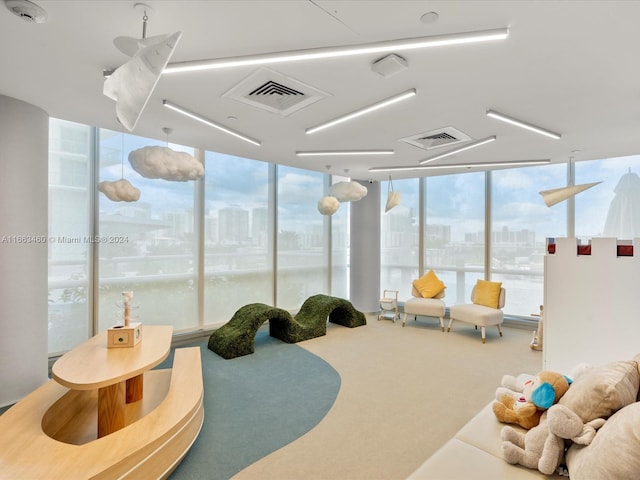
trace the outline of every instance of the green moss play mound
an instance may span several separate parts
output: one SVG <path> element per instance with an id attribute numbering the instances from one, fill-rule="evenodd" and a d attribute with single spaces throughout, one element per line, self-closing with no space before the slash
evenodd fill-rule
<path id="1" fill-rule="evenodd" d="M 354 308 L 351 302 L 340 298 L 319 294 L 308 298 L 304 303 L 295 318 L 285 310 L 259 303 L 250 304 L 240 308 L 226 324 L 214 332 L 209 339 L 208 348 L 222 357 L 228 359 L 253 353 L 255 336 L 258 329 L 264 322 L 269 321 L 270 325 L 270 335 L 288 343 L 294 343 L 325 335 L 327 319 L 331 322 L 352 328 L 366 324 L 366 319 L 364 314 Z"/>

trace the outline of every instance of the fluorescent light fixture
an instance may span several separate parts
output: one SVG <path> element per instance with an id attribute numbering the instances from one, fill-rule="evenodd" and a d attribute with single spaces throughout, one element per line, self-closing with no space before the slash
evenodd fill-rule
<path id="1" fill-rule="evenodd" d="M 506 27 L 497 29 L 467 32 L 446 35 L 401 39 L 364 44 L 327 47 L 253 55 L 171 63 L 165 68 L 163 73 L 172 73 L 189 72 L 214 69 L 261 65 L 285 62 L 331 58 L 365 54 L 393 52 L 407 50 L 470 43 L 506 39 L 510 31 Z"/>
<path id="2" fill-rule="evenodd" d="M 527 166 L 547 164 L 550 164 L 550 159 L 539 159 L 537 160 L 521 160 L 513 161 L 491 162 L 481 162 L 461 164 L 448 164 L 430 165 L 408 166 L 373 167 L 368 169 L 368 171 L 373 172 L 402 171 L 427 170 L 446 169 L 482 168 L 487 168 L 505 166 Z"/>
<path id="3" fill-rule="evenodd" d="M 240 139 L 257 146 L 261 145 L 260 141 L 253 139 L 219 124 L 216 123 L 200 115 L 190 111 L 167 100 L 163 100 L 163 104 L 164 106 L 184 115 L 201 122 L 211 127 L 215 128 Z"/>
<path id="4" fill-rule="evenodd" d="M 496 140 L 496 136 L 491 136 L 483 139 L 472 142 L 452 150 L 424 159 L 419 162 L 422 165 L 448 156 L 486 144 L 492 142 Z"/>
<path id="5" fill-rule="evenodd" d="M 555 139 L 560 139 L 561 135 L 557 133 L 551 131 L 528 123 L 503 114 L 490 109 L 486 111 L 486 115 L 492 118 L 494 118 L 520 127 Z"/>
<path id="6" fill-rule="evenodd" d="M 391 105 L 416 95 L 416 89 L 411 89 L 407 91 L 393 96 L 375 103 L 369 106 L 360 109 L 319 125 L 307 129 L 305 133 L 309 134 L 314 133 L 321 130 L 338 124 Z"/>
<path id="7" fill-rule="evenodd" d="M 393 155 L 395 150 L 344 150 L 340 151 L 336 150 L 334 151 L 297 151 L 296 154 L 298 156 L 347 156 L 370 155 Z"/>

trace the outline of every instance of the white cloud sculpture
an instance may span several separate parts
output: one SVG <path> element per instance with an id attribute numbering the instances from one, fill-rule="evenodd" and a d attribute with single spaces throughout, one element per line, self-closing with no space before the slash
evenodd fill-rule
<path id="1" fill-rule="evenodd" d="M 319 212 L 323 215 L 333 215 L 337 211 L 340 206 L 340 201 L 336 197 L 332 196 L 325 196 L 318 201 L 317 207 Z"/>
<path id="2" fill-rule="evenodd" d="M 117 181 L 103 181 L 98 183 L 98 190 L 106 195 L 111 201 L 121 201 L 130 202 L 137 201 L 140 197 L 140 190 L 132 185 L 130 182 L 125 179 L 121 179 Z"/>
<path id="3" fill-rule="evenodd" d="M 360 200 L 367 195 L 368 191 L 367 188 L 355 181 L 349 182 L 340 182 L 333 184 L 329 191 L 329 195 L 337 198 L 341 202 L 356 201 Z"/>
<path id="4" fill-rule="evenodd" d="M 154 179 L 158 178 L 171 181 L 183 181 L 196 180 L 204 175 L 204 165 L 191 155 L 184 152 L 177 152 L 167 147 L 153 146 L 148 146 L 130 152 L 128 158 L 130 163 L 134 170 L 144 177 Z"/>

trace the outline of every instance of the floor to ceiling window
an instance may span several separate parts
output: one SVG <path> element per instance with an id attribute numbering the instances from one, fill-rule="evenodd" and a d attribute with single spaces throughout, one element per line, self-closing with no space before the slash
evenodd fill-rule
<path id="1" fill-rule="evenodd" d="M 575 184 L 583 184 L 597 182 L 603 182 L 575 196 L 575 235 L 585 241 L 589 238 L 595 236 L 613 237 L 623 240 L 631 240 L 640 235 L 640 156 L 625 157 L 594 161 L 575 162 Z"/>
<path id="2" fill-rule="evenodd" d="M 71 122 L 53 120 L 50 124 L 49 156 L 48 251 L 48 281 L 49 295 L 48 332 L 49 352 L 59 352 L 67 350 L 86 339 L 89 333 L 89 319 L 90 254 L 91 244 L 89 240 L 91 193 L 90 163 L 92 157 L 91 142 L 92 128 Z"/>
<path id="3" fill-rule="evenodd" d="M 148 146 L 167 147 L 166 143 L 102 129 L 99 132 L 99 181 L 115 181 L 124 178 L 142 193 L 136 202 L 113 201 L 101 193 L 99 197 L 99 296 L 99 331 L 117 323 L 122 318 L 122 291 L 133 291 L 132 316 L 134 321 L 162 325 L 173 325 L 175 330 L 197 327 L 196 266 L 194 227 L 194 181 L 171 181 L 158 178 L 146 178 L 135 171 L 125 157 L 130 152 Z M 171 144 L 170 149 L 193 154 L 193 150 Z"/>
<path id="4" fill-rule="evenodd" d="M 348 203 L 340 207 L 331 217 L 331 295 L 343 298 L 349 298 L 349 268 L 350 260 L 349 249 L 350 209 Z M 332 184 L 351 181 L 347 178 L 338 176 L 332 176 L 331 179 Z"/>
<path id="5" fill-rule="evenodd" d="M 405 180 L 393 180 L 391 183 L 395 192 L 399 192 L 401 196 L 400 204 L 385 213 L 390 187 L 390 182 L 382 182 L 380 187 L 381 191 L 381 275 L 381 289 L 399 290 L 399 301 L 410 298 L 412 289 L 412 281 L 418 278 L 419 244 L 419 179 L 407 179 Z"/>
<path id="6" fill-rule="evenodd" d="M 539 307 L 543 302 L 543 281 L 546 238 L 565 235 L 566 229 L 566 204 L 558 204 L 550 208 L 546 206 L 538 192 L 544 190 L 561 187 L 566 183 L 566 165 L 557 164 L 542 166 L 491 171 L 491 180 L 491 280 L 502 282 L 507 291 L 508 313 L 512 315 L 527 316 L 539 313 Z"/>
<path id="7" fill-rule="evenodd" d="M 349 272 L 349 209 L 346 205 L 334 218 L 321 215 L 317 210 L 317 203 L 329 185 L 329 175 L 209 152 L 204 153 L 205 178 L 197 181 L 170 181 L 137 172 L 128 160 L 129 153 L 144 147 L 166 147 L 194 155 L 194 149 L 127 134 L 51 119 L 49 230 L 49 349 L 51 354 L 68 350 L 92 335 L 122 321 L 124 291 L 133 291 L 133 321 L 172 325 L 176 331 L 188 331 L 227 321 L 238 308 L 247 303 L 260 302 L 296 310 L 309 295 L 327 293 L 347 297 Z M 120 201 L 96 192 L 99 182 L 118 182 L 123 178 L 141 192 L 138 201 Z"/>
<path id="8" fill-rule="evenodd" d="M 127 160 L 128 153 L 144 146 L 166 146 L 163 142 L 53 119 L 50 123 L 49 194 L 49 352 L 66 351 L 90 336 L 122 320 L 122 291 L 134 291 L 133 318 L 148 323 L 173 325 L 176 330 L 191 330 L 226 321 L 243 304 L 259 301 L 295 311 L 310 294 L 326 293 L 349 298 L 349 204 L 345 204 L 332 216 L 320 215 L 316 206 L 329 187 L 328 174 L 207 152 L 205 156 L 205 178 L 197 182 L 154 179 L 136 173 Z M 502 281 L 508 292 L 505 314 L 530 316 L 542 301 L 542 270 L 545 238 L 567 235 L 570 201 L 547 208 L 537 192 L 568 185 L 566 164 L 394 181 L 394 189 L 403 195 L 400 204 L 385 214 L 386 194 L 381 197 L 381 289 L 399 289 L 401 300 L 410 297 L 411 283 L 423 270 L 434 269 L 447 285 L 446 304 L 467 302 L 475 280 L 488 274 L 492 280 Z M 622 158 L 576 162 L 574 183 L 603 182 L 575 197 L 575 234 L 580 237 L 607 236 L 628 240 L 640 236 L 640 155 Z M 124 178 L 142 192 L 137 202 L 113 201 L 95 190 L 99 181 L 116 181 Z M 485 205 L 485 185 L 491 186 L 491 205 Z M 193 149 L 171 144 L 172 150 L 194 153 Z M 380 189 L 386 193 L 390 184 L 383 182 Z M 334 176 L 332 183 L 348 180 Z"/>
<path id="9" fill-rule="evenodd" d="M 277 307 L 285 309 L 293 309 L 299 307 L 306 298 L 317 293 L 328 293 L 328 250 L 326 241 L 330 217 L 319 213 L 317 209 L 317 203 L 324 195 L 324 174 L 285 166 L 277 166 L 277 173 L 277 303 Z"/>
<path id="10" fill-rule="evenodd" d="M 267 163 L 210 152 L 205 154 L 204 231 L 204 324 L 228 321 L 236 310 L 247 303 L 258 303 L 273 304 L 273 260 L 272 207 L 274 203 L 270 201 L 271 183 L 269 179 L 269 170 L 274 167 Z"/>
<path id="11" fill-rule="evenodd" d="M 480 172 L 430 177 L 426 179 L 424 262 L 425 270 L 433 269 L 446 286 L 445 301 L 448 305 L 469 302 L 471 290 L 477 279 L 484 278 L 485 254 L 485 172 Z"/>

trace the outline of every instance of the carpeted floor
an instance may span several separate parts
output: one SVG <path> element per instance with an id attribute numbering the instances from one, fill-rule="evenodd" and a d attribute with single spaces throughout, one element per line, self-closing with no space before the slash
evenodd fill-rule
<path id="1" fill-rule="evenodd" d="M 172 480 L 194 480 L 198 479 L 217 480 L 226 480 L 245 467 L 301 436 L 315 426 L 326 414 L 333 404 L 340 388 L 340 378 L 336 371 L 322 359 L 295 345 L 284 343 L 269 336 L 267 330 L 259 330 L 256 337 L 254 354 L 229 360 L 225 360 L 206 348 L 206 342 L 202 342 L 201 349 L 205 395 L 205 417 L 202 429 L 196 441 L 185 458 L 171 476 Z M 170 366 L 172 362 L 171 356 L 158 368 Z"/>
<path id="2" fill-rule="evenodd" d="M 497 329 L 487 329 L 487 344 L 482 344 L 479 331 L 466 324 L 454 324 L 451 333 L 442 333 L 436 319 L 410 320 L 406 327 L 369 315 L 368 325 L 352 329 L 329 325 L 327 335 L 297 344 L 331 364 L 340 373 L 342 385 L 335 403 L 323 420 L 314 428 L 297 440 L 261 459 L 234 476 L 234 480 L 400 480 L 408 476 L 492 399 L 503 374 L 534 373 L 542 369 L 542 353 L 529 348 L 531 330 L 503 327 L 504 336 L 499 338 Z"/>

